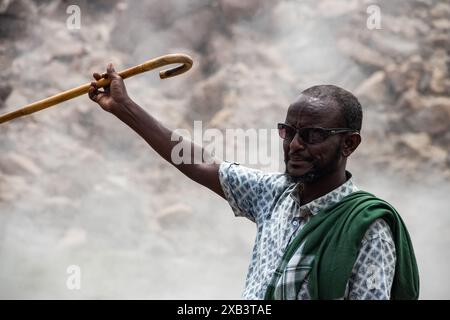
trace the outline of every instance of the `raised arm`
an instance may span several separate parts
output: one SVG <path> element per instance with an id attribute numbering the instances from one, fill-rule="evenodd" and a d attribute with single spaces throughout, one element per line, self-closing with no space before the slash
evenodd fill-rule
<path id="1" fill-rule="evenodd" d="M 197 163 L 194 160 L 194 154 L 204 154 L 200 147 L 189 141 L 184 142 L 190 144 L 192 158 L 190 162 L 178 164 L 174 162 L 171 155 L 173 147 L 179 143 L 179 141 L 172 141 L 173 132 L 164 126 L 133 101 L 128 95 L 123 80 L 115 71 L 111 63 L 107 68 L 107 77 L 111 79 L 111 85 L 101 92 L 96 86 L 95 82 L 92 82 L 89 92 L 90 99 L 99 104 L 104 110 L 113 114 L 131 128 L 138 134 L 163 158 L 174 166 L 188 177 L 213 191 L 222 197 L 224 197 L 222 189 L 220 185 L 218 171 L 220 163 L 216 161 L 212 163 L 204 161 Z M 97 80 L 101 78 L 100 74 L 94 73 L 93 77 Z M 194 152 L 197 148 L 198 153 Z"/>

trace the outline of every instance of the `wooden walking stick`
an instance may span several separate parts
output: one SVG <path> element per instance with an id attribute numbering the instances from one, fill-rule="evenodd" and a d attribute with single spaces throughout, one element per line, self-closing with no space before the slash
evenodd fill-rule
<path id="1" fill-rule="evenodd" d="M 181 63 L 182 65 L 173 68 L 160 71 L 159 75 L 161 79 L 172 77 L 183 73 L 187 71 L 192 67 L 193 61 L 188 55 L 182 54 L 169 54 L 146 61 L 142 64 L 130 68 L 117 73 L 124 79 L 125 79 L 144 72 L 170 64 Z M 72 89 L 71 89 L 42 100 L 35 102 L 17 110 L 0 116 L 0 124 L 16 118 L 36 112 L 87 93 L 90 87 L 90 83 L 88 83 Z M 107 86 L 110 84 L 110 79 L 103 78 L 95 82 L 99 88 Z"/>

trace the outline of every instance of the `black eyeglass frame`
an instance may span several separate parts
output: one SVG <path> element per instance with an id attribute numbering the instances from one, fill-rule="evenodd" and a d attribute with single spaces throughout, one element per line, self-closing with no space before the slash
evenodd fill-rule
<path id="1" fill-rule="evenodd" d="M 289 125 L 285 123 L 278 123 L 277 126 L 278 130 L 284 129 L 287 127 L 292 129 L 296 131 L 292 138 L 288 138 L 286 137 L 284 138 L 280 136 L 283 140 L 292 141 L 296 135 L 297 135 L 302 138 L 302 141 L 307 144 L 317 144 L 322 142 L 329 138 L 332 135 L 340 133 L 349 132 L 359 133 L 359 131 L 354 129 L 346 128 L 331 128 L 315 127 L 311 127 L 297 128 L 293 126 Z M 323 132 L 325 132 L 324 137 L 321 141 L 317 142 L 309 142 L 304 139 L 301 132 L 306 130 L 310 130 L 311 129 L 320 130 Z"/>

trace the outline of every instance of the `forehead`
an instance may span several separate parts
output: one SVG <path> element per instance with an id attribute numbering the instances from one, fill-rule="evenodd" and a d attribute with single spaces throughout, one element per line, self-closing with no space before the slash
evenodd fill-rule
<path id="1" fill-rule="evenodd" d="M 286 118 L 286 123 L 299 127 L 343 127 L 343 117 L 339 108 L 334 102 L 329 99 L 322 99 L 301 95 L 289 106 Z"/>

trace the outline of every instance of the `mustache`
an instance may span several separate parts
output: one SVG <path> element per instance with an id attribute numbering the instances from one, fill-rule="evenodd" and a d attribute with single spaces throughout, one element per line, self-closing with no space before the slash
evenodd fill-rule
<path id="1" fill-rule="evenodd" d="M 292 158 L 294 159 L 298 159 L 304 161 L 313 162 L 314 159 L 312 157 L 298 153 L 287 153 L 289 154 L 285 154 L 285 162 L 286 162 Z"/>

